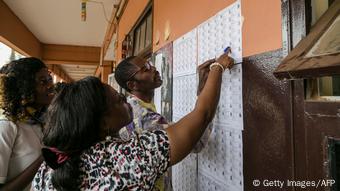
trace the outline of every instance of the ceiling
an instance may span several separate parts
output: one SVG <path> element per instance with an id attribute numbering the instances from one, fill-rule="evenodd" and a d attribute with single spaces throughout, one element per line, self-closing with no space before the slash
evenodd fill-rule
<path id="1" fill-rule="evenodd" d="M 107 29 L 113 11 L 115 12 L 120 0 L 87 0 L 86 7 L 86 21 L 81 21 L 81 0 L 3 0 L 16 15 L 36 37 L 41 43 L 48 44 L 102 47 Z M 75 66 L 66 64 L 61 66 L 69 76 L 75 80 L 83 77 L 87 75 L 94 75 L 97 66 L 82 65 L 80 64 Z M 105 54 L 105 58 L 111 58 L 113 57 Z"/>
<path id="2" fill-rule="evenodd" d="M 93 75 L 95 70 L 96 70 L 97 66 L 93 66 L 87 65 L 88 66 L 82 65 L 76 65 L 66 64 L 62 64 L 61 67 L 64 71 L 67 71 L 68 75 L 73 77 L 71 78 L 74 80 L 79 80 L 86 76 L 90 76 Z"/>

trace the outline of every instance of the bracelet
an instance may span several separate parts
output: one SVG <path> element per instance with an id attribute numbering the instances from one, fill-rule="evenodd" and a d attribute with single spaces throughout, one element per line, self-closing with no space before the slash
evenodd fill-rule
<path id="1" fill-rule="evenodd" d="M 217 66 L 219 66 L 222 70 L 223 73 L 225 69 L 224 68 L 220 63 L 216 62 L 214 62 L 214 63 L 210 65 L 209 69 L 212 70 L 212 67 Z"/>

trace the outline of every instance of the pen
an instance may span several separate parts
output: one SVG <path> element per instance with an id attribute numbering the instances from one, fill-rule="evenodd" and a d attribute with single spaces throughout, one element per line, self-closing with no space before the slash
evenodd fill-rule
<path id="1" fill-rule="evenodd" d="M 224 49 L 224 53 L 227 53 L 228 51 L 228 54 L 231 54 L 231 47 L 229 46 Z M 241 62 L 237 63 L 233 64 L 236 65 L 243 63 Z"/>

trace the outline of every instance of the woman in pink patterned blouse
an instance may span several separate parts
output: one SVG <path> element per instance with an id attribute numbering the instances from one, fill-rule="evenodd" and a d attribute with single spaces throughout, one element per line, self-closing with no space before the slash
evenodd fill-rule
<path id="1" fill-rule="evenodd" d="M 199 96 L 194 110 L 176 123 L 171 125 L 165 130 L 144 131 L 139 134 L 134 133 L 129 140 L 122 141 L 116 138 L 120 129 L 132 121 L 131 107 L 126 101 L 125 97 L 120 95 L 108 85 L 102 83 L 96 77 L 88 77 L 82 80 L 64 86 L 56 96 L 48 111 L 48 120 L 43 139 L 43 155 L 45 159 L 34 179 L 32 187 L 33 190 L 151 190 L 157 178 L 165 172 L 168 167 L 175 164 L 184 158 L 189 153 L 204 131 L 208 123 L 212 120 L 218 103 L 223 70 L 232 66 L 233 60 L 225 54 L 218 59 L 217 64 L 205 66 L 210 69 L 205 86 Z"/>

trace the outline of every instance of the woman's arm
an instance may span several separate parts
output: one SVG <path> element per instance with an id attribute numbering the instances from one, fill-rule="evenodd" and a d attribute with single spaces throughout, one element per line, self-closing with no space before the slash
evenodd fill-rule
<path id="1" fill-rule="evenodd" d="M 219 101 L 222 78 L 222 74 L 223 72 L 221 68 L 215 65 L 209 73 L 208 77 L 203 89 L 198 97 L 194 110 L 176 123 L 170 126 L 166 129 L 170 142 L 170 159 L 171 165 L 175 164 L 184 158 L 192 149 L 203 133 L 205 129 L 209 123 L 213 118 Z M 233 59 L 226 54 L 224 54 L 216 60 L 216 61 L 225 67 L 223 68 L 230 68 L 233 63 Z M 208 68 L 210 64 L 206 66 Z"/>
<path id="2" fill-rule="evenodd" d="M 43 161 L 43 157 L 41 156 L 37 159 L 20 174 L 14 178 L 10 181 L 5 183 L 5 184 L 0 185 L 0 191 L 13 191 L 22 190 L 26 188 L 32 181 L 36 173 L 40 166 Z"/>

